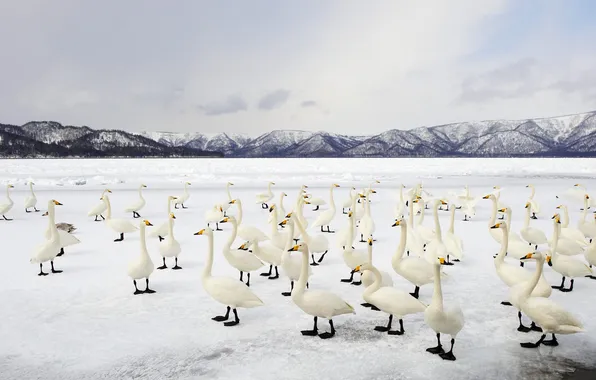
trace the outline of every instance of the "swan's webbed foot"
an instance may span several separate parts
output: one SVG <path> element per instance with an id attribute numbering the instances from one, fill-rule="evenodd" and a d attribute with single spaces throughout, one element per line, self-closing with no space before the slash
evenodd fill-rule
<path id="1" fill-rule="evenodd" d="M 527 333 L 531 331 L 532 330 L 528 327 L 527 327 L 520 323 L 519 327 L 517 329 L 518 333 L 519 332 Z"/>
<path id="2" fill-rule="evenodd" d="M 390 313 L 387 326 L 375 326 L 374 330 L 377 331 L 382 332 L 386 332 L 391 330 L 392 321 L 393 319 L 393 315 L 391 314 Z"/>
<path id="3" fill-rule="evenodd" d="M 155 268 L 160 270 L 167 269 L 166 260 L 165 262 L 165 257 L 162 257 L 163 263 L 163 265 L 159 267 Z"/>
<path id="4" fill-rule="evenodd" d="M 571 292 L 573 290 L 574 280 L 575 279 L 571 279 L 570 282 L 570 287 L 568 288 L 566 288 L 562 287 L 558 289 L 562 292 Z"/>
<path id="5" fill-rule="evenodd" d="M 94 221 L 102 221 L 98 219 L 98 215 L 95 215 L 95 217 Z"/>
<path id="6" fill-rule="evenodd" d="M 247 280 L 246 284 L 249 288 L 250 286 L 250 272 L 247 272 Z"/>
<path id="7" fill-rule="evenodd" d="M 174 208 L 177 209 L 178 209 L 178 203 L 175 203 Z"/>
<path id="8" fill-rule="evenodd" d="M 162 236 L 158 235 L 159 240 L 160 242 L 164 240 L 165 240 Z"/>
<path id="9" fill-rule="evenodd" d="M 403 320 L 401 319 L 399 320 L 400 326 L 400 330 L 392 330 L 394 331 L 389 330 L 388 333 L 390 335 L 402 335 L 406 332 L 405 331 L 403 327 Z"/>
<path id="10" fill-rule="evenodd" d="M 282 296 L 291 296 L 291 293 L 294 287 L 294 281 L 291 281 L 291 287 L 290 292 L 281 292 Z"/>
<path id="11" fill-rule="evenodd" d="M 43 272 L 43 264 L 41 263 L 39 264 L 40 268 L 40 273 L 39 271 L 38 276 L 46 276 L 49 274 L 45 272 Z"/>
<path id="12" fill-rule="evenodd" d="M 443 348 L 441 344 L 440 337 L 440 333 L 438 333 L 436 334 L 438 345 L 435 347 L 427 348 L 426 351 L 433 354 L 443 354 L 445 353 Z"/>
<path id="13" fill-rule="evenodd" d="M 358 281 L 352 282 L 351 284 L 356 286 L 360 286 L 362 283 L 362 281 L 360 280 Z"/>
<path id="14" fill-rule="evenodd" d="M 54 266 L 53 261 L 50 261 L 51 265 L 51 272 L 54 273 L 61 273 L 64 271 L 60 270 L 55 270 Z"/>
<path id="15" fill-rule="evenodd" d="M 174 270 L 180 270 L 183 268 L 179 266 L 178 263 L 177 257 L 175 257 L 175 266 L 171 268 Z"/>
<path id="16" fill-rule="evenodd" d="M 540 346 L 540 345 L 544 340 L 546 336 L 546 334 L 543 334 L 540 339 L 536 342 L 534 343 L 530 342 L 520 343 L 520 346 L 524 348 L 536 348 Z"/>
<path id="17" fill-rule="evenodd" d="M 124 233 L 121 233 L 119 238 L 115 239 L 114 242 L 120 242 L 124 240 Z"/>
<path id="18" fill-rule="evenodd" d="M 373 305 L 372 304 L 371 310 L 376 311 L 380 311 L 380 309 Z"/>
<path id="19" fill-rule="evenodd" d="M 272 272 L 273 265 L 270 265 L 269 270 L 270 271 L 266 272 L 260 273 L 260 276 L 271 276 Z"/>
<path id="20" fill-rule="evenodd" d="M 313 329 L 311 330 L 301 330 L 301 334 L 304 336 L 317 336 L 318 334 L 318 326 L 317 328 L 318 317 L 315 316 L 313 319 L 314 321 Z"/>
<path id="21" fill-rule="evenodd" d="M 60 251 L 57 255 L 57 257 L 63 256 L 64 254 L 64 250 L 63 246 L 60 250 Z"/>
<path id="22" fill-rule="evenodd" d="M 417 299 L 419 298 L 419 290 L 420 290 L 419 286 L 416 286 L 415 289 L 416 290 L 412 293 L 408 293 L 412 296 Z"/>
<path id="23" fill-rule="evenodd" d="M 316 262 L 314 256 L 314 254 L 311 254 L 312 262 L 309 264 L 312 266 L 317 266 L 320 264 Z"/>
<path id="24" fill-rule="evenodd" d="M 539 332 L 543 332 L 543 329 L 535 324 L 535 322 L 532 322 L 530 328 L 533 331 Z"/>
<path id="25" fill-rule="evenodd" d="M 558 342 L 556 338 L 555 334 L 552 334 L 552 339 L 550 340 L 543 340 L 542 343 L 543 345 L 548 346 L 558 346 Z"/>
<path id="26" fill-rule="evenodd" d="M 317 208 L 315 208 L 311 211 L 318 211 L 320 207 L 319 206 L 318 204 L 316 207 Z"/>
<path id="27" fill-rule="evenodd" d="M 144 293 L 151 294 L 156 293 L 156 291 L 149 288 L 149 278 L 146 278 L 146 290 L 145 288 Z"/>
<path id="28" fill-rule="evenodd" d="M 133 294 L 134 295 L 143 294 L 144 292 L 138 289 L 137 285 L 136 280 L 133 280 L 133 285 L 134 283 L 135 290 Z"/>
<path id="29" fill-rule="evenodd" d="M 353 281 L 354 273 L 356 273 L 352 270 L 350 274 L 350 277 L 347 279 L 341 279 L 341 282 L 351 283 Z"/>
<path id="30" fill-rule="evenodd" d="M 4 220 L 8 221 L 12 221 L 14 219 L 7 218 L 4 214 L 3 216 Z"/>
<path id="31" fill-rule="evenodd" d="M 326 250 L 321 256 L 318 261 L 318 263 L 321 263 L 323 260 L 325 256 L 328 252 L 328 250 Z"/>
<path id="32" fill-rule="evenodd" d="M 219 222 L 216 222 L 216 231 L 222 231 L 224 230 L 219 227 Z"/>
<path id="33" fill-rule="evenodd" d="M 222 316 L 216 316 L 211 319 L 218 322 L 226 321 L 229 317 L 229 314 L 231 309 L 232 308 L 228 306 L 227 309 L 226 314 Z"/>
<path id="34" fill-rule="evenodd" d="M 269 280 L 272 280 L 280 278 L 279 277 L 278 268 L 279 267 L 275 266 L 275 275 L 273 276 L 268 277 Z"/>
<path id="35" fill-rule="evenodd" d="M 236 308 L 233 309 L 234 317 L 235 317 L 234 321 L 224 322 L 224 326 L 228 326 L 227 327 L 238 325 L 240 321 L 238 316 Z"/>
<path id="36" fill-rule="evenodd" d="M 320 338 L 323 339 L 327 339 L 331 338 L 336 335 L 335 334 L 336 331 L 335 330 L 332 319 L 331 320 L 330 318 L 329 323 L 331 330 L 330 332 L 326 332 L 319 335 Z"/>
<path id="37" fill-rule="evenodd" d="M 373 305 L 369 303 L 361 303 L 361 307 L 362 306 L 366 308 L 372 308 Z"/>
<path id="38" fill-rule="evenodd" d="M 596 280 L 596 276 L 590 275 L 586 276 L 585 277 Z"/>
<path id="39" fill-rule="evenodd" d="M 503 301 L 502 300 L 501 305 L 507 306 L 511 306 L 513 305 L 509 302 L 507 301 Z"/>
<path id="40" fill-rule="evenodd" d="M 182 202 L 181 206 L 183 209 L 187 209 L 186 205 L 185 207 L 183 203 Z"/>
<path id="41" fill-rule="evenodd" d="M 460 259 L 454 259 L 451 261 L 456 262 L 460 262 Z"/>

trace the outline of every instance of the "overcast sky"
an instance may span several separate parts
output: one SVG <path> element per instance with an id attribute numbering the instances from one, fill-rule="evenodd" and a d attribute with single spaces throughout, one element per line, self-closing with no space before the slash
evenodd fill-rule
<path id="1" fill-rule="evenodd" d="M 575 113 L 596 109 L 596 21 L 596 1 L 586 0 L 419 0 L 382 0 L 372 1 L 324 0 L 234 0 L 205 1 L 195 0 L 0 0 L 0 122 L 20 125 L 30 120 L 55 120 L 66 124 L 137 131 L 148 130 L 263 133 L 275 129 L 321 130 L 349 134 L 367 134 L 394 128 L 404 129 L 460 121 L 502 118 L 525 118 Z"/>

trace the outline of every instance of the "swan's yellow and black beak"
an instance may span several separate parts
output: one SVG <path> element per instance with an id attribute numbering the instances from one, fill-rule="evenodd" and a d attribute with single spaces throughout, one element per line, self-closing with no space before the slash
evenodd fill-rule
<path id="1" fill-rule="evenodd" d="M 176 217 L 174 213 L 170 213 L 170 217 L 173 219 L 176 219 Z"/>
<path id="2" fill-rule="evenodd" d="M 556 209 L 561 209 L 562 207 L 562 205 L 558 205 L 557 207 L 556 205 Z"/>
<path id="3" fill-rule="evenodd" d="M 366 198 L 366 196 L 364 194 L 360 193 L 358 194 L 360 198 Z"/>
<path id="4" fill-rule="evenodd" d="M 151 224 L 149 220 L 145 220 L 143 221 L 146 226 L 153 226 L 152 222 Z"/>
<path id="5" fill-rule="evenodd" d="M 269 212 L 271 212 L 275 209 L 275 205 L 273 205 L 269 207 Z"/>
<path id="6" fill-rule="evenodd" d="M 227 223 L 229 222 L 229 218 L 227 217 L 223 218 L 219 223 Z"/>
<path id="7" fill-rule="evenodd" d="M 483 196 L 482 200 L 483 199 L 489 199 L 490 198 L 490 194 L 488 195 Z"/>
<path id="8" fill-rule="evenodd" d="M 443 200 L 440 201 L 442 205 L 447 205 L 448 203 Z"/>
<path id="9" fill-rule="evenodd" d="M 48 216 L 48 214 L 49 216 L 48 211 L 45 212 L 41 215 L 44 216 Z"/>
<path id="10" fill-rule="evenodd" d="M 400 226 L 401 225 L 401 221 L 400 220 L 396 220 L 394 224 L 393 223 L 392 227 Z"/>
<path id="11" fill-rule="evenodd" d="M 368 240 L 368 245 L 371 246 L 373 245 L 373 240 L 374 239 L 370 238 Z"/>
<path id="12" fill-rule="evenodd" d="M 294 246 L 287 251 L 289 252 L 294 251 L 298 251 L 299 249 L 299 245 L 296 245 Z"/>
<path id="13" fill-rule="evenodd" d="M 11 184 L 7 186 L 10 188 L 14 188 L 14 185 Z"/>
<path id="14" fill-rule="evenodd" d="M 505 213 L 507 210 L 507 208 L 501 208 L 503 209 L 499 209 L 498 212 L 503 213 Z"/>
<path id="15" fill-rule="evenodd" d="M 236 199 L 234 199 L 230 201 L 229 204 L 235 204 L 236 203 Z"/>
<path id="16" fill-rule="evenodd" d="M 311 203 L 312 202 L 305 201 L 305 204 L 310 205 Z"/>
<path id="17" fill-rule="evenodd" d="M 223 207 L 220 206 L 219 208 L 220 212 L 223 212 Z"/>
<path id="18" fill-rule="evenodd" d="M 361 265 L 358 265 L 358 266 L 354 268 L 354 272 L 360 272 L 361 270 Z"/>
<path id="19" fill-rule="evenodd" d="M 147 188 L 147 185 L 143 184 L 142 183 L 141 187 L 146 188 Z"/>
<path id="20" fill-rule="evenodd" d="M 531 204 L 528 202 L 527 202 L 524 208 L 526 208 L 526 209 L 531 207 Z"/>
<path id="21" fill-rule="evenodd" d="M 375 190 L 371 190 L 371 193 L 375 194 L 378 192 Z"/>
<path id="22" fill-rule="evenodd" d="M 193 234 L 195 235 L 204 235 L 206 231 L 207 230 L 203 229 L 199 231 L 195 233 Z"/>
<path id="23" fill-rule="evenodd" d="M 175 196 L 171 196 L 172 200 L 175 200 L 179 198 Z"/>
<path id="24" fill-rule="evenodd" d="M 247 244 L 246 242 L 244 243 L 239 247 L 238 246 L 238 250 L 247 250 Z"/>
<path id="25" fill-rule="evenodd" d="M 190 182 L 186 182 L 186 185 L 191 185 L 191 183 Z"/>
<path id="26" fill-rule="evenodd" d="M 293 213 L 294 212 L 292 212 L 288 213 L 285 217 L 286 218 L 291 218 L 291 217 Z"/>
<path id="27" fill-rule="evenodd" d="M 109 193 L 111 193 L 113 192 L 109 189 L 107 189 L 105 190 Z"/>
<path id="28" fill-rule="evenodd" d="M 491 229 L 500 228 L 502 223 L 497 223 L 491 227 Z"/>
<path id="29" fill-rule="evenodd" d="M 53 200 L 53 202 L 54 204 L 59 206 L 62 205 L 63 205 L 63 204 L 56 200 Z"/>
<path id="30" fill-rule="evenodd" d="M 340 186 L 339 184 L 334 184 L 333 186 L 337 188 L 341 187 Z"/>
<path id="31" fill-rule="evenodd" d="M 550 255 L 547 255 L 546 260 L 547 264 L 552 267 L 552 259 Z"/>
<path id="32" fill-rule="evenodd" d="M 353 212 L 351 211 L 348 213 L 348 217 L 351 218 L 353 216 Z"/>
<path id="33" fill-rule="evenodd" d="M 585 196 L 585 199 L 590 199 L 590 197 L 587 193 Z"/>
<path id="34" fill-rule="evenodd" d="M 281 226 L 288 224 L 287 223 L 287 219 L 285 219 L 281 222 L 277 224 Z"/>
<path id="35" fill-rule="evenodd" d="M 439 261 L 440 265 L 445 265 L 445 261 L 446 262 L 444 258 L 440 257 L 442 258 L 439 258 Z"/>
<path id="36" fill-rule="evenodd" d="M 528 253 L 528 254 L 521 258 L 520 259 L 520 260 L 524 260 L 531 259 L 533 257 L 533 253 Z"/>

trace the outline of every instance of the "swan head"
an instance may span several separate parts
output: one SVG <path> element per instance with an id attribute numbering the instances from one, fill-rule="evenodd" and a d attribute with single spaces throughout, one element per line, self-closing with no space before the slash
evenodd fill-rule
<path id="1" fill-rule="evenodd" d="M 500 186 L 493 186 L 493 189 L 497 190 L 500 189 Z"/>
<path id="2" fill-rule="evenodd" d="M 240 246 L 236 249 L 240 250 L 247 251 L 248 249 L 249 242 L 247 241 L 248 242 L 245 242 Z"/>
<path id="3" fill-rule="evenodd" d="M 111 193 L 113 192 L 109 189 L 104 190 L 109 193 Z"/>
<path id="4" fill-rule="evenodd" d="M 147 185 L 143 184 L 142 183 L 140 187 L 143 188 L 147 188 Z"/>
<path id="5" fill-rule="evenodd" d="M 524 208 L 528 209 L 528 208 L 532 207 L 531 206 L 530 202 L 528 202 L 526 203 Z"/>
<path id="6" fill-rule="evenodd" d="M 348 218 L 352 218 L 353 214 L 353 212 L 351 211 L 349 212 L 348 213 Z"/>
<path id="7" fill-rule="evenodd" d="M 495 196 L 492 194 L 488 194 L 484 196 L 483 195 L 482 199 L 491 199 L 491 196 Z"/>
<path id="8" fill-rule="evenodd" d="M 229 217 L 224 217 L 220 222 L 219 220 L 220 225 L 222 223 L 236 223 L 236 221 L 235 217 L 231 216 L 227 216 Z"/>
<path id="9" fill-rule="evenodd" d="M 49 214 L 47 210 L 46 212 L 45 212 L 40 216 L 48 216 Z"/>
<path id="10" fill-rule="evenodd" d="M 191 183 L 189 182 L 185 182 L 185 185 L 189 185 L 190 187 Z"/>
<path id="11" fill-rule="evenodd" d="M 275 206 L 273 203 L 269 208 L 269 212 L 271 212 L 275 210 Z"/>
<path id="12" fill-rule="evenodd" d="M 293 212 L 290 212 L 286 214 L 285 218 L 291 218 L 293 214 Z"/>
<path id="13" fill-rule="evenodd" d="M 547 255 L 546 258 L 546 260 L 544 261 L 546 261 L 548 265 L 552 267 L 552 259 L 551 255 Z"/>
<path id="14" fill-rule="evenodd" d="M 520 258 L 520 261 L 534 259 L 532 260 L 540 261 L 544 261 L 544 256 L 539 252 L 531 252 L 524 256 L 525 257 Z"/>
<path id="15" fill-rule="evenodd" d="M 151 221 L 147 220 L 143 220 L 142 223 L 146 226 L 153 226 L 153 224 L 149 222 Z"/>
<path id="16" fill-rule="evenodd" d="M 372 264 L 371 266 L 369 263 L 364 263 L 354 268 L 354 272 L 359 272 L 361 273 L 367 270 L 373 269 L 372 268 Z"/>
<path id="17" fill-rule="evenodd" d="M 308 247 L 306 243 L 304 242 L 302 242 L 301 244 L 295 245 L 287 251 L 289 252 L 298 251 L 308 253 Z"/>
<path id="18" fill-rule="evenodd" d="M 212 236 L 213 232 L 210 228 L 207 227 L 207 228 L 201 230 L 193 234 L 194 235 L 207 235 Z"/>
<path id="19" fill-rule="evenodd" d="M 560 224 L 561 222 L 560 214 L 556 214 L 550 219 L 553 219 L 555 223 L 556 223 Z"/>
<path id="20" fill-rule="evenodd" d="M 491 230 L 492 229 L 502 228 L 502 229 L 506 228 L 506 223 L 504 222 L 500 222 L 498 223 L 494 224 L 496 225 L 491 226 Z"/>
<path id="21" fill-rule="evenodd" d="M 312 203 L 308 201 L 303 202 L 308 205 L 309 205 Z"/>
<path id="22" fill-rule="evenodd" d="M 283 226 L 287 224 L 288 223 L 288 219 L 284 219 L 282 222 L 278 223 L 279 226 Z"/>
<path id="23" fill-rule="evenodd" d="M 283 192 L 282 191 L 282 196 L 285 197 L 289 196 L 286 194 L 288 193 Z"/>
<path id="24" fill-rule="evenodd" d="M 371 237 L 369 237 L 367 241 L 368 245 L 371 246 L 373 245 L 373 238 Z"/>
<path id="25" fill-rule="evenodd" d="M 590 199 L 589 195 L 587 194 L 585 194 L 585 198 L 586 200 Z"/>
<path id="26" fill-rule="evenodd" d="M 269 182 L 270 185 L 275 185 L 275 182 Z"/>
<path id="27" fill-rule="evenodd" d="M 14 185 L 10 184 L 9 185 L 8 183 L 7 188 L 14 188 Z"/>
<path id="28" fill-rule="evenodd" d="M 29 183 L 30 185 L 34 185 L 36 184 L 32 181 L 30 181 Z"/>
<path id="29" fill-rule="evenodd" d="M 236 199 L 234 199 L 230 201 L 229 204 L 235 204 L 239 201 Z"/>
<path id="30" fill-rule="evenodd" d="M 401 226 L 403 225 L 405 226 L 406 224 L 406 220 L 402 218 L 400 219 L 396 219 L 396 220 L 392 226 L 393 227 Z"/>
<path id="31" fill-rule="evenodd" d="M 371 188 L 370 193 L 375 194 L 377 193 L 377 191 L 373 189 L 372 190 Z"/>
<path id="32" fill-rule="evenodd" d="M 333 184 L 333 187 L 338 188 L 341 186 L 338 184 Z"/>
<path id="33" fill-rule="evenodd" d="M 170 213 L 169 216 L 171 219 L 176 219 L 176 217 L 174 213 Z"/>
<path id="34" fill-rule="evenodd" d="M 556 209 L 562 209 L 563 207 L 563 205 L 560 205 L 556 206 Z"/>
<path id="35" fill-rule="evenodd" d="M 234 186 L 234 183 L 230 182 L 228 182 L 227 185 L 232 186 Z"/>
<path id="36" fill-rule="evenodd" d="M 437 258 L 437 265 L 445 265 L 446 263 L 446 262 L 445 258 L 441 257 L 439 258 Z"/>
<path id="37" fill-rule="evenodd" d="M 63 204 L 56 200 L 51 200 L 51 202 L 55 205 L 59 206 L 63 205 Z"/>
<path id="38" fill-rule="evenodd" d="M 502 208 L 498 210 L 498 212 L 503 213 L 504 213 L 508 211 L 508 208 Z"/>

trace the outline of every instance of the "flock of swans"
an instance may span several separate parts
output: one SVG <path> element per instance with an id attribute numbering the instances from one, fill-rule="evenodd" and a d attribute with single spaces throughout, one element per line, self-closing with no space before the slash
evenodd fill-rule
<path id="1" fill-rule="evenodd" d="M 329 339 L 337 333 L 332 320 L 341 315 L 355 313 L 355 308 L 334 292 L 309 289 L 309 278 L 317 266 L 323 265 L 327 253 L 332 249 L 341 252 L 347 276 L 341 282 L 364 287 L 361 306 L 385 313 L 388 319 L 386 326 L 376 326 L 373 330 L 393 335 L 404 335 L 404 317 L 423 312 L 425 323 L 436 333 L 437 345 L 426 350 L 446 360 L 456 360 L 453 351 L 455 339 L 466 323 L 460 307 L 444 302 L 441 279 L 450 265 L 464 265 L 464 242 L 455 230 L 455 212 L 461 210 L 465 222 L 475 217 L 475 206 L 481 200 L 491 201 L 492 209 L 486 232 L 501 246 L 494 258 L 496 274 L 509 290 L 508 299 L 501 304 L 516 308 L 520 332 L 541 331 L 538 342 L 521 343 L 522 347 L 535 348 L 541 345 L 558 346 L 556 334 L 573 334 L 583 331 L 582 323 L 567 310 L 550 299 L 553 288 L 562 292 L 573 292 L 575 279 L 585 277 L 596 279 L 591 270 L 596 261 L 596 220 L 587 216 L 594 201 L 580 185 L 575 185 L 566 195 L 583 200 L 582 215 L 575 227 L 570 224 L 568 206 L 560 204 L 552 217 L 552 233 L 549 239 L 545 232 L 530 224 L 542 213 L 535 196 L 536 189 L 530 185 L 531 195 L 519 211 L 525 214 L 523 226 L 517 230 L 512 227 L 512 208 L 500 202 L 501 188 L 495 187 L 486 195 L 473 197 L 468 187 L 462 192 L 435 197 L 419 184 L 408 190 L 401 184 L 392 222 L 387 224 L 399 230 L 399 243 L 389 268 L 379 268 L 373 264 L 376 224 L 371 214 L 375 182 L 360 191 L 351 187 L 349 197 L 341 203 L 341 213 L 336 206 L 333 193 L 339 184 L 330 185 L 328 202 L 309 193 L 305 184 L 300 188 L 292 210 L 287 212 L 284 206 L 285 193 L 280 191 L 278 201 L 274 204 L 273 182 L 269 183 L 266 192 L 255 195 L 255 203 L 267 212 L 268 232 L 244 222 L 242 200 L 231 195 L 232 182 L 226 184 L 226 197 L 205 212 L 204 219 L 207 226 L 194 234 L 208 237 L 207 256 L 202 274 L 202 284 L 208 295 L 226 308 L 225 314 L 211 318 L 232 327 L 240 322 L 238 309 L 258 307 L 265 304 L 250 287 L 251 274 L 268 266 L 268 271 L 259 274 L 271 280 L 280 278 L 279 267 L 289 283 L 289 291 L 282 292 L 303 312 L 313 317 L 313 329 L 301 331 L 302 335 Z M 187 181 L 181 195 L 167 197 L 167 214 L 164 222 L 157 227 L 140 215 L 146 205 L 142 192 L 146 185 L 139 185 L 137 201 L 124 209 L 139 223 L 112 217 L 109 188 L 101 193 L 100 201 L 87 215 L 101 222 L 116 235 L 114 242 L 122 242 L 127 234 L 140 232 L 140 253 L 128 266 L 128 274 L 134 283 L 134 295 L 156 293 L 148 284 L 155 269 L 162 270 L 169 268 L 166 259 L 172 260 L 171 270 L 183 269 L 177 261 L 182 250 L 175 236 L 175 215 L 171 207 L 185 209 L 190 196 Z M 44 233 L 45 241 L 35 249 L 30 261 L 39 265 L 39 276 L 46 276 L 43 265 L 50 262 L 51 273 L 62 273 L 53 266 L 56 258 L 64 254 L 64 249 L 80 242 L 71 232 L 75 229 L 70 223 L 55 224 L 56 208 L 61 202 L 51 199 L 47 204 L 48 225 Z M 239 272 L 239 278 L 213 276 L 214 240 L 224 223 L 232 226 L 222 253 L 228 264 Z M 148 252 L 146 241 L 146 229 L 150 238 L 158 238 L 162 265 L 156 268 Z M 561 285 L 549 285 L 543 274 L 545 262 L 562 277 Z M 30 193 L 23 201 L 26 213 L 39 211 L 32 181 Z M 12 220 L 5 215 L 13 208 L 9 184 L 6 189 L 7 202 L 0 204 L 0 213 L 6 221 Z M 395 274 L 408 281 L 414 289 L 411 293 L 395 287 L 391 276 Z M 419 300 L 421 289 L 433 285 L 431 302 L 427 304 Z M 438 215 L 441 210 L 450 213 L 449 225 L 444 233 Z M 311 224 L 304 214 L 304 207 L 309 206 L 319 214 Z M 328 320 L 329 331 L 319 333 L 318 319 Z M 441 342 L 441 334 L 450 335 L 450 348 L 446 352 Z M 331 228 L 340 214 L 345 225 L 336 231 Z M 432 211 L 433 224 L 424 224 L 426 210 Z M 532 321 L 528 328 L 521 322 L 524 314 Z M 529 261 L 537 263 L 533 271 L 523 265 Z M 145 280 L 144 289 L 139 289 L 137 282 Z M 396 330 L 393 325 L 394 319 L 400 324 Z"/>

